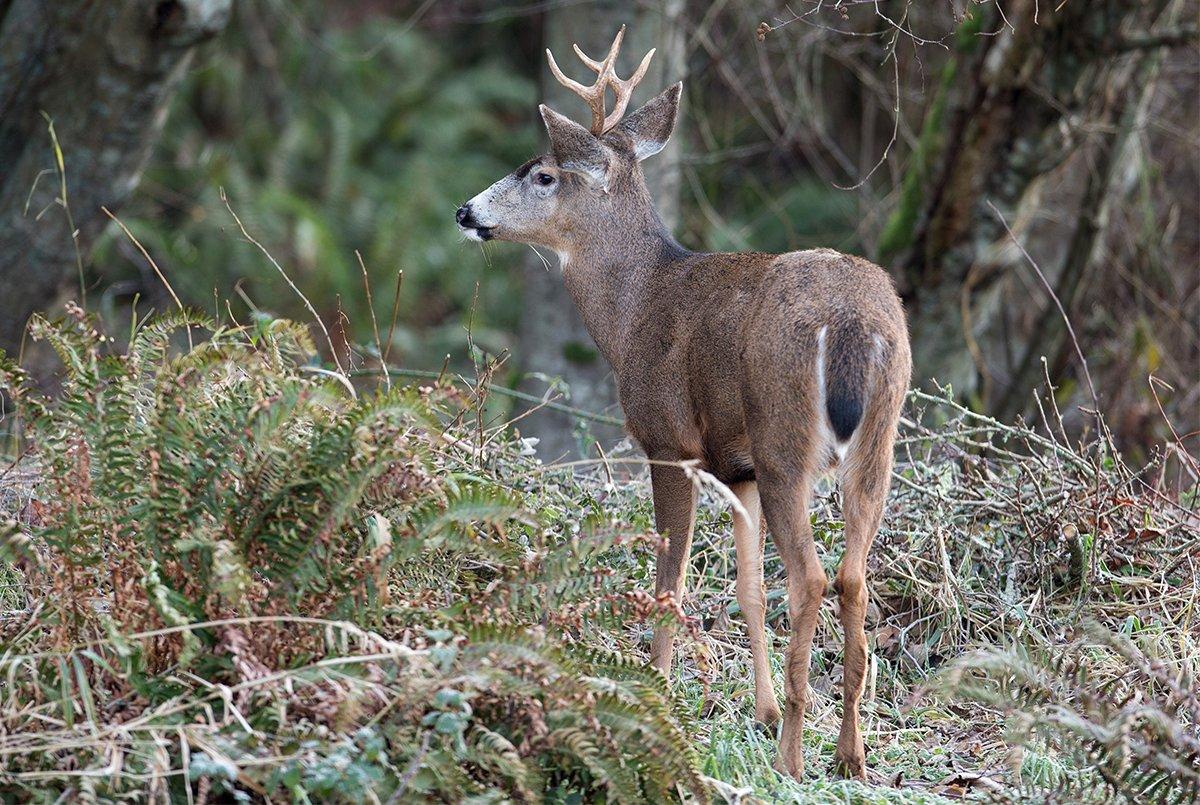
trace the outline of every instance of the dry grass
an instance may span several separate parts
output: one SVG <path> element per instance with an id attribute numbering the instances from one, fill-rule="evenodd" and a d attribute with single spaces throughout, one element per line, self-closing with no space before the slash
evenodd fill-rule
<path id="1" fill-rule="evenodd" d="M 942 397 L 916 393 L 902 429 L 893 495 L 870 565 L 872 662 L 863 714 L 870 784 L 835 781 L 830 775 L 839 714 L 840 633 L 832 600 L 823 611 L 814 649 L 806 779 L 798 784 L 770 770 L 774 739 L 753 725 L 749 652 L 736 607 L 729 516 L 719 495 L 706 489 L 684 611 L 691 619 L 672 702 L 699 753 L 710 796 L 717 799 L 825 802 L 935 802 L 964 796 L 1013 800 L 1107 796 L 1113 788 L 1099 759 L 1069 752 L 1050 732 L 1027 729 L 1048 712 L 953 687 L 947 680 L 987 680 L 996 658 L 1076 654 L 1101 702 L 1138 656 L 1187 690 L 1200 673 L 1198 549 L 1200 539 L 1195 494 L 1148 482 L 1163 472 L 1125 467 L 1103 434 L 1080 443 L 1067 438 L 1052 407 L 1040 426 L 1007 426 Z M 3 626 L 0 757 L 22 761 L 0 773 L 0 790 L 54 789 L 80 797 L 110 793 L 113 779 L 153 800 L 182 797 L 189 803 L 235 789 L 255 796 L 285 790 L 294 798 L 347 796 L 346 791 L 401 790 L 446 762 L 428 736 L 466 723 L 454 697 L 427 711 L 429 693 L 449 684 L 442 661 L 483 611 L 515 622 L 531 618 L 574 643 L 644 657 L 658 610 L 649 603 L 652 545 L 642 536 L 651 521 L 645 474 L 622 479 L 620 452 L 581 470 L 538 467 L 496 424 L 470 413 L 483 410 L 487 383 L 441 391 L 464 405 L 426 466 L 441 493 L 468 478 L 522 496 L 533 531 L 518 518 L 495 521 L 463 504 L 463 542 L 412 550 L 390 570 L 391 609 L 367 628 L 349 619 L 314 618 L 302 610 L 97 635 L 84 646 L 54 646 L 42 621 L 56 602 L 11 567 L 0 568 Z M 144 646 L 203 629 L 224 636 L 209 649 L 218 666 L 167 664 L 152 674 L 118 664 Z M 842 551 L 839 495 L 824 484 L 811 515 L 823 560 L 831 576 Z M 39 478 L 26 460 L 0 475 L 2 511 L 27 521 Z M 787 635 L 782 567 L 768 548 L 769 634 L 777 675 Z M 280 664 L 253 646 L 257 631 L 301 630 L 311 642 L 310 656 Z M 532 717 L 528 705 L 473 692 L 492 726 Z M 407 755 L 397 756 L 375 730 L 413 712 Z M 1135 655 L 1109 649 L 1080 629 L 1089 620 L 1126 638 Z M 1086 685 L 1070 675 L 1057 689 L 1065 712 L 1095 713 L 1074 695 Z M 1186 737 L 1196 734 L 1195 711 L 1161 702 L 1147 689 Z M 574 788 L 552 771 L 538 783 L 551 798 L 566 797 Z M 530 747 L 497 747 L 488 757 L 515 758 Z M 470 732 L 469 741 L 496 742 L 496 733 Z M 605 549 L 575 552 L 600 535 Z"/>
<path id="2" fill-rule="evenodd" d="M 1082 625 L 1090 620 L 1133 641 L 1137 651 L 1188 684 L 1200 677 L 1200 527 L 1194 490 L 1173 490 L 1144 480 L 1164 477 L 1156 466 L 1133 471 L 1112 450 L 1103 433 L 1082 444 L 1068 440 L 1052 407 L 1040 427 L 1008 426 L 941 397 L 914 392 L 898 446 L 898 467 L 885 523 L 871 556 L 869 624 L 873 653 L 863 716 L 873 787 L 827 783 L 840 716 L 840 634 L 834 600 L 827 601 L 814 644 L 807 783 L 798 787 L 769 771 L 770 745 L 750 722 L 753 704 L 748 647 L 736 610 L 729 516 L 714 499 L 699 526 L 688 610 L 703 622 L 702 639 L 694 645 L 685 677 L 708 728 L 710 773 L 773 797 L 841 801 L 843 796 L 885 801 L 940 794 L 1042 798 L 1062 785 L 1090 781 L 1079 760 L 1043 743 L 1006 740 L 1013 710 L 948 692 L 942 677 L 985 649 L 1057 655 L 1087 639 Z M 828 574 L 833 576 L 842 548 L 838 494 L 826 484 L 813 505 L 814 529 Z M 782 567 L 768 548 L 769 632 L 777 672 L 787 640 Z M 1127 657 L 1097 650 L 1087 666 L 1094 680 L 1119 679 L 1129 668 Z M 646 488 L 634 485 L 617 506 L 645 506 Z M 1178 714 L 1181 726 L 1195 735 L 1195 714 Z"/>

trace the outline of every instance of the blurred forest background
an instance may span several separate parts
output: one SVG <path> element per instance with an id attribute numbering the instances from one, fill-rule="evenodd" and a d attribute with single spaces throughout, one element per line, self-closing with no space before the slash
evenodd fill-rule
<path id="1" fill-rule="evenodd" d="M 864 255 L 889 268 L 908 305 L 915 348 L 915 385 L 946 384 L 971 407 L 1006 420 L 1036 414 L 1049 386 L 1069 428 L 1088 426 L 1078 407 L 1103 409 L 1121 449 L 1139 463 L 1166 441 L 1191 448 L 1200 425 L 1200 80 L 1194 0 L 863 2 L 692 2 L 688 0 L 505 2 L 218 0 L 107 3 L 0 0 L 0 284 L 0 348 L 29 352 L 23 333 L 29 314 L 75 299 L 102 313 L 116 335 L 135 317 L 181 303 L 242 321 L 263 314 L 312 319 L 265 249 L 314 305 L 343 364 L 378 367 L 371 303 L 393 367 L 470 372 L 482 357 L 510 355 L 494 380 L 592 412 L 619 416 L 607 374 L 552 270 L 525 247 L 463 243 L 452 221 L 456 206 L 545 146 L 535 107 L 541 99 L 578 118 L 583 107 L 551 83 L 542 48 L 568 59 L 571 42 L 598 53 L 622 22 L 631 26 L 625 61 L 657 46 L 655 65 L 634 106 L 674 79 L 685 80 L 683 115 L 673 146 L 647 167 L 660 207 L 682 243 L 691 249 L 782 251 L 824 246 Z M 545 409 L 519 425 L 553 459 L 616 431 Z M 262 247 L 244 238 L 224 200 Z"/>

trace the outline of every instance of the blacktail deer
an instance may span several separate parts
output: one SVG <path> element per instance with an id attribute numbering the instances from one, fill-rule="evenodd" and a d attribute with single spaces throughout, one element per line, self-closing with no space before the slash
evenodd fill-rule
<path id="1" fill-rule="evenodd" d="M 769 725 L 781 718 L 766 654 L 762 514 L 786 569 L 791 635 L 785 663 L 785 702 L 777 768 L 798 778 L 803 771 L 802 731 L 813 637 L 828 582 L 814 545 L 808 510 L 814 478 L 835 470 L 843 491 L 845 552 L 834 583 L 845 635 L 843 718 L 835 756 L 841 773 L 863 778 L 865 762 L 858 712 L 868 659 L 864 628 L 866 556 L 879 526 L 890 483 L 894 434 L 912 368 L 904 312 L 887 273 L 864 259 L 824 249 L 783 254 L 691 252 L 676 241 L 656 213 L 639 162 L 663 149 L 675 125 L 682 86 L 678 82 L 622 120 L 633 89 L 645 74 L 653 49 L 627 81 L 613 71 L 624 27 L 601 62 L 574 51 L 598 77 L 590 88 L 565 77 L 547 49 L 549 65 L 557 80 L 586 100 L 593 114 L 590 130 L 541 105 L 552 151 L 529 161 L 457 209 L 456 221 L 468 238 L 526 243 L 557 251 L 565 283 L 592 337 L 614 371 L 627 428 L 649 457 L 657 531 L 668 537 L 657 558 L 656 593 L 681 599 L 695 516 L 696 490 L 680 463 L 693 461 L 730 487 L 749 515 L 734 517 L 738 601 L 747 624 L 754 669 L 756 718 Z M 673 632 L 665 625 L 653 635 L 652 663 L 669 675 Z M 605 114 L 606 90 L 615 93 L 614 109 Z"/>

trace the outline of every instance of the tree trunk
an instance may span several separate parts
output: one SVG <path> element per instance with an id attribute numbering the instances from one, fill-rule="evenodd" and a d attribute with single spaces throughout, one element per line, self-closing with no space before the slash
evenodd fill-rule
<path id="1" fill-rule="evenodd" d="M 101 206 L 116 212 L 132 191 L 161 128 L 167 104 L 196 44 L 218 32 L 229 18 L 230 0 L 0 0 L 0 286 L 5 289 L 0 308 L 0 348 L 16 355 L 29 315 L 52 305 L 66 280 L 79 277 L 94 241 L 108 222 Z"/>
<path id="2" fill-rule="evenodd" d="M 1072 153 L 1086 154 L 1077 164 L 1089 174 L 1075 208 L 1057 211 L 1059 217 L 1077 223 L 1068 226 L 1069 249 L 1040 264 L 1050 281 L 1060 288 L 1077 288 L 1089 269 L 1101 211 L 1122 146 L 1121 120 L 1139 104 L 1150 81 L 1142 66 L 1150 51 L 1137 44 L 1136 36 L 1154 29 L 1171 0 L 1122 1 L 1037 5 L 1034 0 L 1015 0 L 1005 6 L 1002 20 L 993 6 L 976 7 L 958 34 L 955 54 L 943 73 L 909 166 L 900 201 L 881 237 L 879 260 L 894 267 L 910 310 L 914 348 L 914 382 L 949 382 L 960 395 L 979 394 L 989 379 L 996 381 L 980 401 L 1013 414 L 1014 393 L 1027 403 L 1029 388 L 1013 389 L 1012 384 L 1037 382 L 1029 368 L 1032 355 L 1053 355 L 1066 332 L 1055 323 L 1036 328 L 1035 339 L 1006 365 L 997 358 L 1009 337 L 999 327 L 1004 301 L 999 296 L 1000 281 L 1024 259 L 1011 247 L 1000 214 L 1021 237 L 1023 211 Z M 1042 319 L 1060 317 L 1048 294 L 1033 303 L 1042 310 Z"/>
<path id="3" fill-rule="evenodd" d="M 522 387 L 529 393 L 544 395 L 549 379 L 560 378 L 565 384 L 562 403 L 595 412 L 619 413 L 611 371 L 595 347 L 563 283 L 554 255 L 546 255 L 553 267 L 548 271 L 542 261 L 531 253 L 523 268 L 525 312 L 519 331 L 520 360 L 526 378 Z M 586 6 L 568 5 L 546 12 L 544 40 L 569 75 L 582 79 L 591 75 L 572 53 L 571 45 L 576 42 L 589 56 L 602 57 L 622 23 L 629 26 L 618 62 L 618 74 L 627 77 L 647 50 L 658 48 L 651 67 L 630 107 L 630 111 L 671 83 L 685 77 L 685 43 L 682 22 L 684 0 L 663 0 L 655 7 L 631 0 L 615 0 Z M 648 184 L 665 223 L 672 229 L 679 219 L 680 139 L 678 131 L 664 150 L 644 163 Z M 524 435 L 540 438 L 539 453 L 546 461 L 577 454 L 581 443 L 575 435 L 577 421 L 568 414 L 543 409 L 522 420 L 518 427 Z M 557 110 L 582 121 L 583 102 L 553 80 L 547 68 L 543 70 L 542 90 L 546 103 Z M 591 436 L 603 442 L 620 436 L 619 429 L 591 424 Z"/>

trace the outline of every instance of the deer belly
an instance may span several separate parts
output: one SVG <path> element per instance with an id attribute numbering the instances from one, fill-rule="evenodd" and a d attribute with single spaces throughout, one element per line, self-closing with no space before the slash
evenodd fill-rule
<path id="1" fill-rule="evenodd" d="M 731 433 L 714 433 L 711 429 L 704 435 L 703 458 L 707 471 L 727 485 L 755 480 L 754 465 L 751 456 L 749 439 L 743 431 Z"/>

